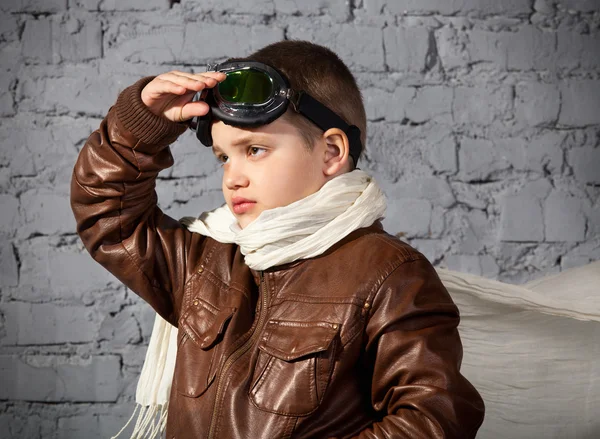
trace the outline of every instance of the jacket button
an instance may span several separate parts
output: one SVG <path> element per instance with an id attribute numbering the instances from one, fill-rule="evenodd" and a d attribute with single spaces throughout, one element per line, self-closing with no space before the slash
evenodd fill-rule
<path id="1" fill-rule="evenodd" d="M 194 300 L 193 303 L 194 306 L 197 306 L 199 304 L 198 300 Z"/>
<path id="2" fill-rule="evenodd" d="M 203 266 L 202 268 L 201 266 L 198 270 L 198 273 L 202 273 L 204 270 Z"/>
<path id="3" fill-rule="evenodd" d="M 365 302 L 364 307 L 365 309 L 369 309 L 370 308 L 370 304 L 367 302 Z"/>

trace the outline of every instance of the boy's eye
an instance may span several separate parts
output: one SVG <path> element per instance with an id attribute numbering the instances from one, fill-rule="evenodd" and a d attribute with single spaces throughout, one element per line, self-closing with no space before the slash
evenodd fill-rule
<path id="1" fill-rule="evenodd" d="M 230 158 L 226 155 L 223 154 L 216 156 L 217 161 L 222 164 L 226 164 L 229 159 Z"/>
<path id="2" fill-rule="evenodd" d="M 249 148 L 249 155 L 253 156 L 257 156 L 260 155 L 265 152 L 265 149 L 260 147 L 252 146 L 250 147 Z"/>

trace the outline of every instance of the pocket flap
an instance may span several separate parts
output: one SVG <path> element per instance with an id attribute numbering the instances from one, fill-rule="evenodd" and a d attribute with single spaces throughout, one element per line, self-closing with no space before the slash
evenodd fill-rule
<path id="1" fill-rule="evenodd" d="M 195 299 L 193 308 L 180 323 L 180 327 L 185 331 L 191 340 L 201 348 L 205 350 L 209 349 L 217 340 L 220 335 L 222 335 L 228 322 L 231 318 L 236 310 L 236 308 L 230 307 L 225 307 L 220 310 L 199 299 Z"/>
<path id="2" fill-rule="evenodd" d="M 270 320 L 265 329 L 263 337 L 259 345 L 259 349 L 275 357 L 285 361 L 292 361 L 307 355 L 317 353 L 328 349 L 336 335 L 339 331 L 340 325 L 335 323 L 325 322 L 299 322 L 276 320 Z"/>

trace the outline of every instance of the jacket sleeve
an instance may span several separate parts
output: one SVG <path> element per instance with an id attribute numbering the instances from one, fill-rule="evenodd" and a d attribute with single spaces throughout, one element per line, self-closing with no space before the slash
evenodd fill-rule
<path id="1" fill-rule="evenodd" d="M 458 438 L 463 439 L 474 438 L 484 416 L 484 403 L 478 392 L 459 371 L 462 358 L 462 345 L 457 328 L 460 313 L 428 260 L 421 256 L 403 263 L 394 270 L 382 284 L 374 298 L 366 330 L 366 366 L 372 374 L 371 391 L 371 401 L 374 409 L 382 418 L 357 435 L 356 439 L 387 438 Z"/>
<path id="2" fill-rule="evenodd" d="M 158 172 L 174 164 L 169 145 L 188 128 L 152 113 L 141 100 L 141 89 L 154 78 L 147 76 L 123 91 L 96 131 L 91 134 L 78 156 L 71 182 L 71 205 L 77 224 L 77 232 L 91 256 L 148 303 L 166 320 L 176 326 L 181 294 L 177 294 L 184 281 L 186 256 L 191 235 L 178 222 L 164 214 L 157 206 L 155 183 Z"/>

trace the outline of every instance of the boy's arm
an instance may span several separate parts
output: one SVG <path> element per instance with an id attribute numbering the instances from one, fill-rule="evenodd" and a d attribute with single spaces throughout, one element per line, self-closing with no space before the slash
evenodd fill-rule
<path id="1" fill-rule="evenodd" d="M 140 98 L 141 91 L 153 78 L 147 76 L 123 91 L 96 131 L 91 134 L 80 153 L 74 169 L 71 184 L 71 206 L 77 222 L 77 232 L 93 258 L 144 299 L 166 320 L 176 326 L 180 298 L 174 296 L 184 278 L 189 233 L 175 220 L 163 214 L 157 206 L 155 180 L 159 172 L 173 164 L 173 159 L 168 145 L 186 130 L 186 125 L 176 123 L 150 112 Z"/>
<path id="2" fill-rule="evenodd" d="M 366 330 L 366 355 L 368 367 L 372 374 L 371 398 L 374 409 L 383 416 L 381 421 L 373 424 L 358 435 L 356 439 L 379 438 L 474 438 L 484 416 L 484 404 L 476 389 L 461 375 L 459 370 L 462 359 L 462 346 L 457 329 L 459 318 L 458 310 L 430 263 L 424 257 L 402 263 L 384 282 L 375 297 Z"/>

